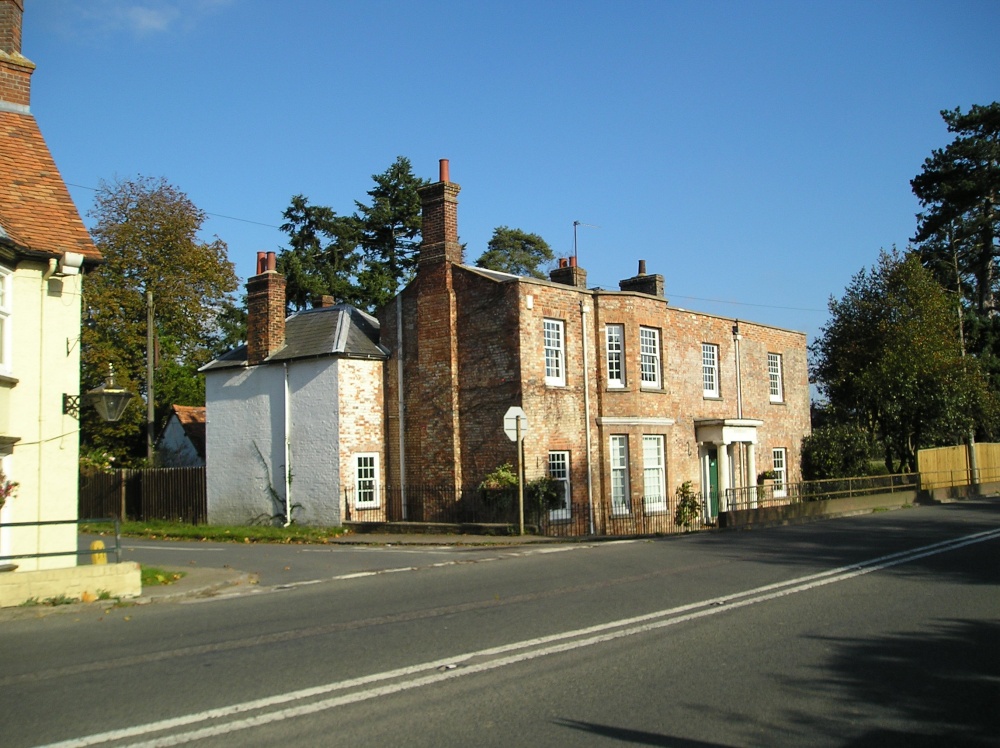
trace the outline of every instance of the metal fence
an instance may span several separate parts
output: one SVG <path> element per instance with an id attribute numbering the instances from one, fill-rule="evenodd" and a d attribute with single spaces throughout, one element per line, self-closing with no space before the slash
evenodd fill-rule
<path id="1" fill-rule="evenodd" d="M 404 487 L 384 486 L 360 493 L 352 488 L 344 489 L 345 521 L 363 524 L 390 522 L 436 523 L 458 525 L 475 524 L 482 530 L 504 533 L 516 532 L 520 522 L 517 490 L 513 489 L 494 490 L 477 487 L 432 486 L 413 485 Z M 576 537 L 594 534 L 626 535 L 668 534 L 701 528 L 700 514 L 687 528 L 677 525 L 675 518 L 678 496 L 665 499 L 661 497 L 644 497 L 634 505 L 598 506 L 594 518 L 587 503 L 573 503 L 569 508 L 549 509 L 533 504 L 529 497 L 525 497 L 524 518 L 526 532 L 553 537 Z"/>
<path id="2" fill-rule="evenodd" d="M 0 562 L 27 559 L 35 559 L 51 557 L 74 556 L 90 556 L 92 559 L 99 554 L 113 553 L 116 564 L 121 562 L 121 544 L 120 523 L 117 517 L 94 519 L 78 519 L 59 521 L 15 522 L 0 523 L 0 529 L 9 528 L 35 528 L 47 526 L 53 526 L 91 524 L 113 524 L 115 543 L 113 549 L 101 548 L 94 548 L 82 550 L 76 545 L 72 551 L 66 551 L 5 555 L 0 555 Z"/>
<path id="3" fill-rule="evenodd" d="M 136 470 L 92 471 L 81 471 L 80 475 L 78 512 L 80 516 L 112 516 L 124 520 L 146 521 L 159 519 L 199 524 L 207 522 L 206 471 L 204 467 L 160 468 Z"/>
<path id="4" fill-rule="evenodd" d="M 723 510 L 743 510 L 787 505 L 803 501 L 812 501 L 854 497 L 907 490 L 919 489 L 920 475 L 916 473 L 902 474 L 856 477 L 807 481 L 797 483 L 777 484 L 770 482 L 760 485 L 727 490 Z"/>

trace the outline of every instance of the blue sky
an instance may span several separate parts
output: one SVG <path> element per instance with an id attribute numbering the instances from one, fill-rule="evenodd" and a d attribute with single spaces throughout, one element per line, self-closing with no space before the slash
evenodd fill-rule
<path id="1" fill-rule="evenodd" d="M 438 158 L 449 158 L 452 180 L 460 184 L 459 231 L 472 263 L 500 224 L 539 233 L 561 257 L 572 253 L 574 220 L 599 227 L 579 227 L 578 253 L 591 285 L 614 289 L 645 258 L 648 271 L 662 273 L 672 305 L 817 333 L 825 320 L 828 297 L 840 295 L 853 274 L 874 262 L 879 249 L 908 244 L 919 207 L 908 185 L 932 150 L 950 141 L 938 111 L 1000 100 L 1000 4 L 994 0 L 933 2 L 680 2 L 635 0 L 558 2 L 258 0 L 26 0 L 22 50 L 35 64 L 31 107 L 85 221 L 99 180 L 162 175 L 211 215 L 205 233 L 222 237 L 243 281 L 253 272 L 255 253 L 284 247 L 280 215 L 296 193 L 346 214 L 399 154 L 410 157 L 417 175 L 436 180 Z"/>

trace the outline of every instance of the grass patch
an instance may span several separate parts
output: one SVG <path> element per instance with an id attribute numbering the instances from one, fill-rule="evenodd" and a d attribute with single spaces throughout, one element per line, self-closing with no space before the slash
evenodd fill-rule
<path id="1" fill-rule="evenodd" d="M 77 603 L 79 599 L 70 597 L 62 594 L 40 600 L 35 597 L 31 597 L 19 604 L 19 607 L 26 607 L 45 606 L 52 607 Z"/>
<path id="2" fill-rule="evenodd" d="M 141 583 L 143 587 L 169 585 L 183 578 L 186 574 L 183 572 L 168 572 L 159 568 L 142 566 L 141 569 Z"/>
<path id="3" fill-rule="evenodd" d="M 260 525 L 234 526 L 198 525 L 158 520 L 148 522 L 134 522 L 128 521 L 121 523 L 121 535 L 128 537 L 156 539 L 197 540 L 221 542 L 256 543 L 317 544 L 328 542 L 329 538 L 346 533 L 343 527 L 323 527 L 295 525 L 286 528 Z M 108 523 L 85 523 L 80 525 L 80 533 L 105 535 L 114 533 L 113 525 Z"/>

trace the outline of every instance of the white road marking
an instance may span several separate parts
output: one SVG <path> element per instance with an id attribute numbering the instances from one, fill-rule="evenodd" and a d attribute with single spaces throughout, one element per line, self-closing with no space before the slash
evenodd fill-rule
<path id="1" fill-rule="evenodd" d="M 142 550 L 158 550 L 182 552 L 222 552 L 227 549 L 222 548 L 200 547 L 192 545 L 178 546 L 161 546 L 145 545 L 141 546 L 122 544 L 123 550 L 135 551 Z"/>
<path id="2" fill-rule="evenodd" d="M 177 745 L 319 712 L 517 663 L 639 634 L 794 594 L 978 543 L 1000 538 L 1000 528 L 883 556 L 830 570 L 668 609 L 557 634 L 530 639 L 406 667 L 286 693 L 178 717 L 49 744 L 39 748 L 80 748 L 147 736 L 156 733 L 317 698 L 340 691 L 359 690 L 235 720 L 132 744 L 132 748 L 154 748 Z"/>

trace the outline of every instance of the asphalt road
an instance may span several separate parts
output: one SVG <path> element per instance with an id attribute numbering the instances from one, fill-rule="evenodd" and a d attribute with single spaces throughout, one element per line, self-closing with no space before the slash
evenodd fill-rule
<path id="1" fill-rule="evenodd" d="M 300 582 L 262 586 L 260 594 L 121 608 L 92 608 L 0 624 L 0 744 L 13 747 L 39 745 L 403 745 L 426 746 L 509 745 L 804 746 L 989 746 L 1000 736 L 1000 502 L 996 500 L 897 511 L 799 526 L 634 542 L 475 550 L 465 563 L 441 563 L 442 548 L 413 548 L 398 572 L 352 577 L 341 570 L 394 559 L 352 549 L 308 560 Z"/>

